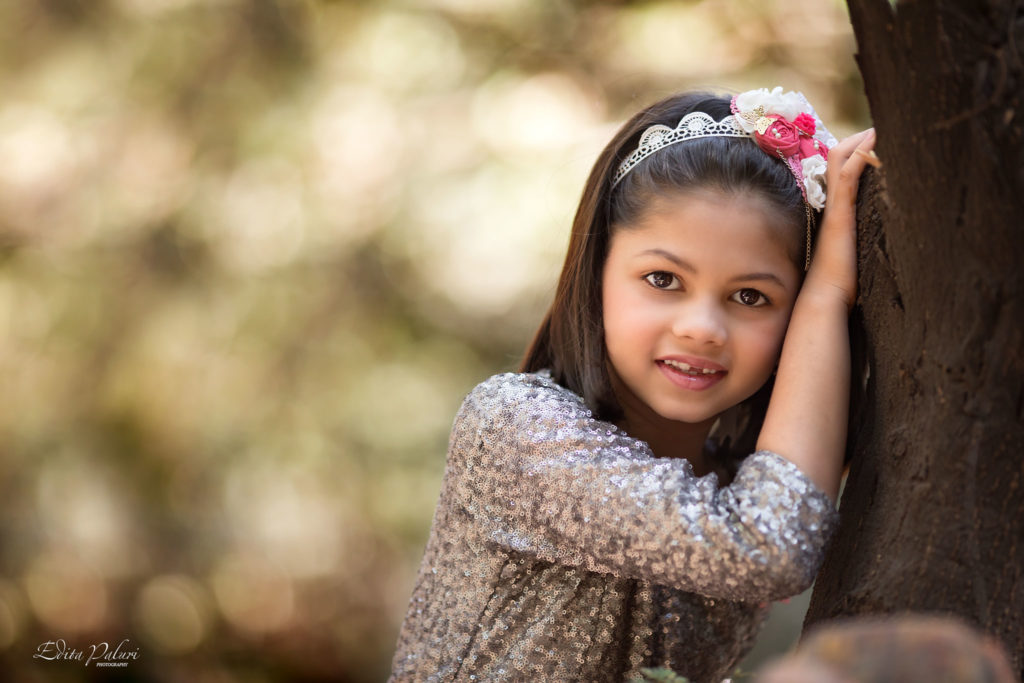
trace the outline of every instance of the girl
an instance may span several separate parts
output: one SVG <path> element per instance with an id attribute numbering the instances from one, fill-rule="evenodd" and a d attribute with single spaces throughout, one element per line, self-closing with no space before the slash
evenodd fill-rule
<path id="1" fill-rule="evenodd" d="M 777 89 L 746 92 L 732 99 L 698 93 L 659 101 L 630 120 L 603 151 L 586 183 L 554 301 L 517 373 L 493 376 L 470 392 L 454 422 L 440 498 L 393 662 L 392 681 L 623 681 L 639 676 L 641 667 L 668 666 L 694 683 L 720 681 L 749 649 L 770 601 L 797 594 L 811 584 L 837 519 L 835 508 L 844 451 L 849 374 L 847 318 L 856 294 L 854 204 L 857 182 L 875 137 L 870 129 L 836 145 L 802 95 Z M 812 263 L 810 259 L 814 208 L 825 209 Z"/>

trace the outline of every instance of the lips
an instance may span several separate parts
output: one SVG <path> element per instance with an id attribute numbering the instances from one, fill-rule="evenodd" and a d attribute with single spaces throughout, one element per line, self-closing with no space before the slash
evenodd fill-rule
<path id="1" fill-rule="evenodd" d="M 656 360 L 656 364 L 665 376 L 673 383 L 682 388 L 692 390 L 703 390 L 715 385 L 725 377 L 728 372 L 726 368 L 709 360 L 684 356 L 673 356 Z"/>
<path id="2" fill-rule="evenodd" d="M 696 375 L 705 374 L 711 374 L 720 371 L 705 367 L 693 366 L 684 362 L 669 359 L 662 362 L 681 371 Z"/>
<path id="3" fill-rule="evenodd" d="M 726 367 L 713 361 L 697 357 L 682 355 L 670 355 L 658 359 L 658 363 L 665 363 L 684 371 L 688 371 L 695 369 L 702 372 L 706 371 L 727 372 Z"/>

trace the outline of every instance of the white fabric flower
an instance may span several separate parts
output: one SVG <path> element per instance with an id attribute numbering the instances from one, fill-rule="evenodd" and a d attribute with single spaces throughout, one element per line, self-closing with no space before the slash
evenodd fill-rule
<path id="1" fill-rule="evenodd" d="M 765 88 L 747 91 L 736 96 L 735 102 L 738 110 L 742 113 L 752 112 L 759 106 L 763 107 L 765 113 L 779 115 L 791 122 L 802 112 L 811 113 L 805 99 L 798 93 L 791 91 L 783 93 L 781 85 L 769 91 Z M 751 134 L 756 129 L 756 122 L 748 121 L 741 116 L 736 117 L 742 129 Z"/>
<path id="2" fill-rule="evenodd" d="M 808 203 L 815 209 L 824 209 L 826 199 L 825 190 L 825 174 L 828 162 L 819 154 L 802 159 L 801 163 L 805 189 Z"/>

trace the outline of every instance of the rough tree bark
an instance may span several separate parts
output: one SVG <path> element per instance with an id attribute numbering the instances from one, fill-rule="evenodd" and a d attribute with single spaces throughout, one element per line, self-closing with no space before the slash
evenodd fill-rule
<path id="1" fill-rule="evenodd" d="M 865 179 L 860 218 L 860 305 L 853 323 L 855 359 L 860 351 L 862 382 L 855 382 L 851 423 L 851 468 L 841 505 L 841 527 L 817 581 L 805 627 L 838 616 L 916 611 L 955 614 L 1002 640 L 1010 654 L 1015 671 L 1024 678 L 1024 289 L 1024 106 L 1024 2 L 1017 0 L 903 2 L 848 0 L 858 47 L 858 59 L 878 136 L 877 151 L 885 166 Z"/>

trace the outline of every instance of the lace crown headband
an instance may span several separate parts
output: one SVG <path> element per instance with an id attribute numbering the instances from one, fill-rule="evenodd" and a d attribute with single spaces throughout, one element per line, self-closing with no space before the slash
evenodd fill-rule
<path id="1" fill-rule="evenodd" d="M 733 114 L 717 122 L 705 112 L 692 112 L 684 116 L 674 129 L 660 124 L 651 126 L 642 133 L 637 147 L 618 167 L 612 179 L 613 188 L 645 158 L 666 147 L 684 141 L 708 137 L 750 137 L 767 153 L 782 159 L 796 180 L 805 201 L 806 225 L 806 245 L 805 270 L 810 266 L 812 209 L 823 209 L 825 204 L 825 173 L 829 149 L 837 144 L 837 140 L 826 128 L 802 93 L 792 91 L 783 93 L 780 86 L 770 91 L 763 89 L 747 91 L 734 97 L 730 103 Z"/>

